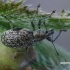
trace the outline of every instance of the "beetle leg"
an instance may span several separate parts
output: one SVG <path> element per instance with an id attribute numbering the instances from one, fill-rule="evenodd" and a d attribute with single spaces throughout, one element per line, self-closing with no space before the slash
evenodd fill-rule
<path id="1" fill-rule="evenodd" d="M 53 42 L 54 42 L 52 38 L 50 37 L 47 38 L 48 41 L 52 42 L 52 43 L 57 54 L 59 57 L 59 53 L 57 51 Z"/>
<path id="2" fill-rule="evenodd" d="M 33 29 L 33 32 L 35 30 L 35 26 L 33 21 L 32 20 L 31 25 Z"/>
<path id="3" fill-rule="evenodd" d="M 24 61 L 20 64 L 16 70 L 33 70 L 33 67 L 30 65 L 34 62 L 36 62 L 36 58 L 33 59 L 29 61 Z"/>
<path id="4" fill-rule="evenodd" d="M 33 32 L 35 30 L 35 26 L 33 21 L 34 21 L 37 14 L 38 14 L 38 10 L 40 6 L 40 3 L 37 7 L 36 13 L 35 14 L 31 22 L 31 25 L 33 29 Z"/>
<path id="5" fill-rule="evenodd" d="M 29 47 L 26 47 L 26 53 L 28 51 Z"/>
<path id="6" fill-rule="evenodd" d="M 12 30 L 13 28 L 12 20 L 11 22 L 10 19 L 5 15 L 0 15 L 2 16 L 10 22 L 10 26 Z"/>
<path id="7" fill-rule="evenodd" d="M 33 69 L 30 64 L 26 61 L 23 61 L 18 67 L 16 70 L 33 70 Z"/>
<path id="8" fill-rule="evenodd" d="M 38 23 L 38 27 L 40 30 L 41 26 L 41 22 L 42 24 L 41 18 Z"/>
<path id="9" fill-rule="evenodd" d="M 24 53 L 28 52 L 29 47 L 27 47 L 26 46 L 25 51 L 23 51 L 17 50 L 14 54 L 14 58 L 12 59 L 16 59 L 17 58 L 17 54 L 20 53 Z"/>
<path id="10" fill-rule="evenodd" d="M 43 23 L 45 27 L 46 31 L 47 29 L 45 21 Z"/>
<path id="11" fill-rule="evenodd" d="M 14 54 L 13 60 L 14 58 L 14 61 L 17 57 L 18 52 L 17 50 Z"/>
<path id="12" fill-rule="evenodd" d="M 18 54 L 19 53 L 23 51 L 17 50 L 14 54 L 13 60 L 14 59 L 15 60 L 17 58 Z"/>

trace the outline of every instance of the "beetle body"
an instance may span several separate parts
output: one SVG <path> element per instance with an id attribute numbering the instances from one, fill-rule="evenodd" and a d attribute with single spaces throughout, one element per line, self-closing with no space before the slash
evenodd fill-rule
<path id="1" fill-rule="evenodd" d="M 34 32 L 31 30 L 24 28 L 23 29 L 15 28 L 16 29 L 11 29 L 6 31 L 2 34 L 1 39 L 2 43 L 7 46 L 13 48 L 24 48 L 29 47 L 35 45 L 35 43 L 43 40 L 43 39 L 47 39 L 51 34 L 53 31 L 52 30 L 48 30 L 47 34 L 46 31 L 40 30 L 42 31 L 38 30 L 34 31 Z"/>
<path id="2" fill-rule="evenodd" d="M 15 30 L 11 29 L 7 31 L 6 31 L 2 34 L 1 39 L 2 43 L 7 46 L 13 48 L 22 48 L 32 46 L 34 42 L 33 39 L 33 31 L 29 30 L 24 28 L 24 29 Z"/>

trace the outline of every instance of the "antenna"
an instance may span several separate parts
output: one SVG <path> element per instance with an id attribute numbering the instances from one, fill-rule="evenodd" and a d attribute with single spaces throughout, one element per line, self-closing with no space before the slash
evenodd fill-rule
<path id="1" fill-rule="evenodd" d="M 10 23 L 10 26 L 12 30 L 13 28 L 12 21 L 10 21 L 8 17 L 5 15 L 0 15 L 7 19 Z"/>

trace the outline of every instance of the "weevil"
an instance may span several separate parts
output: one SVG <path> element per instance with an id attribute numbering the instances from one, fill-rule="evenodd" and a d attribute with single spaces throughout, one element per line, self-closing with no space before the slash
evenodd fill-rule
<path id="1" fill-rule="evenodd" d="M 54 40 L 53 40 L 51 36 L 54 34 L 54 29 L 47 29 L 46 27 L 46 30 L 41 30 L 41 24 L 43 23 L 45 27 L 46 25 L 45 21 L 43 22 L 41 21 L 47 18 L 50 18 L 53 13 L 55 13 L 55 10 L 53 11 L 52 12 L 50 15 L 45 17 L 41 19 L 39 19 L 38 26 L 38 30 L 35 30 L 35 26 L 34 21 L 35 18 L 38 13 L 38 10 L 40 6 L 40 3 L 37 7 L 37 10 L 31 22 L 31 27 L 32 25 L 33 30 L 32 30 L 25 28 L 13 28 L 13 26 L 10 20 L 8 20 L 10 19 L 6 17 L 8 16 L 1 15 L 4 17 L 10 22 L 11 29 L 6 31 L 1 35 L 1 39 L 2 43 L 8 47 L 13 48 L 25 48 L 27 53 L 28 49 L 32 46 L 35 46 L 37 42 L 39 42 L 45 39 L 46 39 L 51 42 L 52 42 L 52 43 L 54 46 L 53 42 L 58 38 L 62 31 L 68 31 L 66 30 L 60 30 L 59 34 L 58 34 Z M 29 63 L 33 61 L 35 58 L 36 60 L 36 57 L 34 58 L 33 59 L 29 61 Z M 56 47 L 55 49 L 56 53 L 58 54 L 56 55 L 59 55 L 57 51 L 56 51 Z M 14 58 L 16 57 L 15 55 Z"/>

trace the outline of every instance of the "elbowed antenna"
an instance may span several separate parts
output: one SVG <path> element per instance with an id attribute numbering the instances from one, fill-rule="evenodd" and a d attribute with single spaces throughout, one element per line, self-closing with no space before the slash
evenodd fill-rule
<path id="1" fill-rule="evenodd" d="M 7 19 L 10 23 L 11 30 L 12 28 L 13 30 L 13 25 L 11 20 L 10 22 L 10 19 L 5 15 L 0 15 Z"/>
<path id="2" fill-rule="evenodd" d="M 35 28 L 34 22 L 33 22 L 35 18 L 38 13 L 38 10 L 41 4 L 40 3 L 37 7 L 36 13 L 35 14 L 31 22 L 31 25 L 33 29 L 34 32 Z"/>

